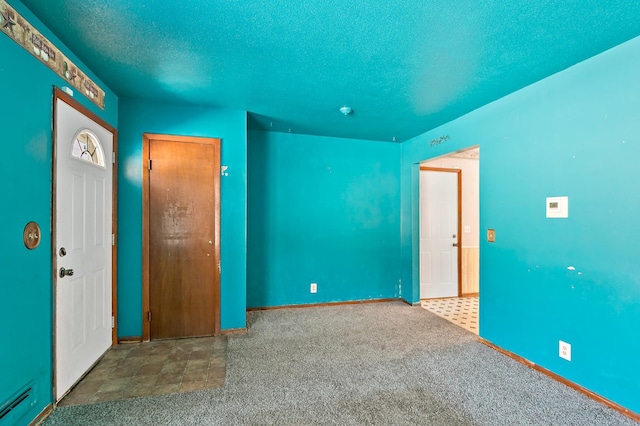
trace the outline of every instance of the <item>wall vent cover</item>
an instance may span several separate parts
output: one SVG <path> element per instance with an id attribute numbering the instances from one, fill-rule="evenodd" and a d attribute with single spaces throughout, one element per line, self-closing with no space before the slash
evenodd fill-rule
<path id="1" fill-rule="evenodd" d="M 0 405 L 0 422 L 4 420 L 8 420 L 12 418 L 16 420 L 22 417 L 28 410 L 33 401 L 29 401 L 33 396 L 33 387 L 29 385 L 27 387 L 13 394 L 12 397 Z"/>

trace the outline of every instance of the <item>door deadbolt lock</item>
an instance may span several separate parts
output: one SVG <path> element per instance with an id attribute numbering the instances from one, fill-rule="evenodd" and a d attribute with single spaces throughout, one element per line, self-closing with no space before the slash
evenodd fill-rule
<path id="1" fill-rule="evenodd" d="M 60 257 L 64 257 L 67 253 L 65 248 L 63 247 L 61 247 L 59 251 L 59 255 Z"/>
<path id="2" fill-rule="evenodd" d="M 63 267 L 61 268 L 60 269 L 59 274 L 60 278 L 64 278 L 66 276 L 73 276 L 74 274 L 74 270 L 72 269 L 66 269 Z"/>

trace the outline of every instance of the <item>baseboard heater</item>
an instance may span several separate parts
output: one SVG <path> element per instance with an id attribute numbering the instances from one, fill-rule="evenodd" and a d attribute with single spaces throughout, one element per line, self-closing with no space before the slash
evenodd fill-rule
<path id="1" fill-rule="evenodd" d="M 6 401 L 0 405 L 0 424 L 5 424 L 5 422 L 10 422 L 6 424 L 11 424 L 10 420 L 16 421 L 23 417 L 29 410 L 35 401 L 33 400 L 34 396 L 34 388 L 31 383 L 15 393 Z"/>

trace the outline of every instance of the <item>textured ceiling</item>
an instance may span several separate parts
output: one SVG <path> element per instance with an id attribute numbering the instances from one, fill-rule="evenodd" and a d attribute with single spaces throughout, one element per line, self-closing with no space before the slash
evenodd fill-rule
<path id="1" fill-rule="evenodd" d="M 250 127 L 276 131 L 377 140 L 404 141 L 640 34 L 640 3 L 636 0 L 607 1 L 597 0 L 500 1 L 484 0 L 348 0 L 253 0 L 22 0 L 25 4 L 119 96 L 192 103 L 250 111 Z M 355 111 L 346 117 L 337 110 L 347 104 Z"/>

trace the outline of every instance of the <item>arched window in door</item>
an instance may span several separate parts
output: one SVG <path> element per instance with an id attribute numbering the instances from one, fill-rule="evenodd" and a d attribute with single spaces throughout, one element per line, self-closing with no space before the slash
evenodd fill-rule
<path id="1" fill-rule="evenodd" d="M 104 154 L 102 146 L 98 138 L 94 133 L 87 129 L 83 129 L 78 132 L 72 141 L 71 152 L 71 157 L 105 168 L 105 163 Z"/>

